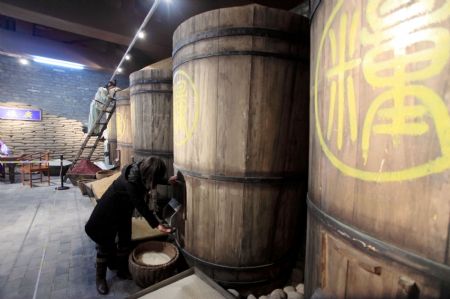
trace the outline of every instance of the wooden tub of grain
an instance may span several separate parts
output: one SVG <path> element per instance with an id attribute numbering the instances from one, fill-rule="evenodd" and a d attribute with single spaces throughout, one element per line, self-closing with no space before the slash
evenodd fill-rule
<path id="1" fill-rule="evenodd" d="M 96 177 L 97 179 L 101 179 L 111 176 L 117 172 L 116 170 L 101 170 L 96 173 Z"/>
<path id="2" fill-rule="evenodd" d="M 77 181 L 77 184 L 82 194 L 82 195 L 93 196 L 92 190 L 91 189 L 87 184 L 91 182 L 95 181 L 95 179 L 82 179 Z"/>
<path id="3" fill-rule="evenodd" d="M 157 241 L 148 241 L 137 246 L 129 256 L 129 270 L 133 279 L 137 285 L 143 288 L 147 287 L 155 283 L 163 280 L 173 275 L 179 254 L 177 247 L 170 243 Z"/>

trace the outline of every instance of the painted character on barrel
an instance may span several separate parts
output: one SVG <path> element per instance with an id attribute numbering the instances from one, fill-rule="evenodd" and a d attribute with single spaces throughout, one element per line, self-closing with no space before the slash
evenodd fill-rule
<path id="1" fill-rule="evenodd" d="M 108 294 L 108 286 L 106 282 L 106 271 L 108 266 L 111 270 L 117 267 L 119 278 L 131 278 L 128 269 L 128 256 L 130 251 L 131 245 L 132 213 L 135 208 L 146 220 L 152 228 L 156 228 L 162 232 L 170 233 L 171 229 L 163 225 L 149 208 L 144 199 L 157 184 L 175 184 L 176 176 L 171 177 L 168 181 L 165 177 L 166 167 L 163 161 L 154 157 L 149 157 L 140 162 L 136 162 L 123 168 L 121 174 L 107 190 L 98 202 L 85 226 L 85 230 L 87 234 L 97 245 L 96 278 L 96 283 L 97 291 L 101 294 Z"/>

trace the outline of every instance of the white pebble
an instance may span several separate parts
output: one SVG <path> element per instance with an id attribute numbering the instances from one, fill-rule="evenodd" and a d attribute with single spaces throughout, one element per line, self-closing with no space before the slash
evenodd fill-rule
<path id="1" fill-rule="evenodd" d="M 291 292 L 286 292 L 287 296 L 287 299 L 303 299 L 304 297 L 303 295 L 294 291 L 289 291 Z"/>
<path id="2" fill-rule="evenodd" d="M 290 292 L 294 292 L 296 291 L 294 287 L 292 286 L 287 286 L 283 288 L 283 291 L 286 293 Z"/>
<path id="3" fill-rule="evenodd" d="M 299 293 L 304 295 L 304 284 L 301 283 L 296 286 L 296 291 Z"/>
<path id="4" fill-rule="evenodd" d="M 256 297 L 252 294 L 251 294 L 247 296 L 247 299 L 257 299 L 257 297 Z"/>
<path id="5" fill-rule="evenodd" d="M 257 299 L 270 299 L 265 295 L 261 296 Z"/>
<path id="6" fill-rule="evenodd" d="M 282 291 L 284 290 L 279 289 L 275 289 L 270 295 L 270 299 L 286 299 L 287 297 L 286 293 L 284 292 Z"/>
<path id="7" fill-rule="evenodd" d="M 236 297 L 239 298 L 239 296 L 240 296 L 238 291 L 234 289 L 227 289 L 227 291 Z"/>

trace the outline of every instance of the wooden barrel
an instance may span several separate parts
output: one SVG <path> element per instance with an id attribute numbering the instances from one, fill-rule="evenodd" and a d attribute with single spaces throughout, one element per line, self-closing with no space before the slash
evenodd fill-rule
<path id="1" fill-rule="evenodd" d="M 184 255 L 192 265 L 197 266 L 222 285 L 261 293 L 270 291 L 288 275 L 296 254 L 297 227 L 301 207 L 305 200 L 308 153 L 308 78 L 309 56 L 308 20 L 295 14 L 258 5 L 251 5 L 210 11 L 188 19 L 177 28 L 174 34 L 174 150 L 175 168 L 181 171 L 186 180 L 185 229 L 180 231 L 180 241 Z"/>
<path id="2" fill-rule="evenodd" d="M 306 278 L 305 285 L 307 299 L 319 288 L 340 298 L 450 298 L 450 292 L 450 89 L 450 1 L 351 1 L 312 1 L 311 43 L 311 114 L 310 177 L 308 203 L 308 234 Z"/>
<path id="3" fill-rule="evenodd" d="M 134 136 L 133 148 L 136 160 L 151 156 L 160 157 L 165 163 L 168 170 L 168 175 L 173 175 L 173 139 L 172 110 L 172 67 L 171 58 L 164 64 L 159 63 L 147 67 L 135 72 L 130 75 L 130 92 L 132 121 Z"/>
<path id="4" fill-rule="evenodd" d="M 122 168 L 126 165 L 132 163 L 134 154 L 133 151 L 133 136 L 131 115 L 130 106 L 130 90 L 131 89 L 127 88 L 116 93 L 116 119 L 117 141 L 117 145 L 118 153 L 120 156 L 120 168 Z"/>
<path id="5" fill-rule="evenodd" d="M 108 148 L 110 160 L 110 164 L 113 164 L 117 157 L 117 139 L 116 118 L 116 112 L 114 112 L 111 117 L 109 122 L 108 123 L 107 128 L 108 136 L 108 140 L 109 150 Z"/>

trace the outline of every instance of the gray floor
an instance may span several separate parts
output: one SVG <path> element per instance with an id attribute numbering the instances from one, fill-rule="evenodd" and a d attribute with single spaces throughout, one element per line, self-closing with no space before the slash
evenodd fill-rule
<path id="1" fill-rule="evenodd" d="M 120 280 L 115 273 L 108 270 L 107 278 L 110 288 L 110 294 L 103 296 L 98 295 L 95 288 L 95 244 L 85 235 L 84 226 L 93 208 L 88 198 L 82 196 L 78 188 L 68 184 L 72 188 L 64 191 L 55 191 L 55 187 L 59 184 L 58 178 L 53 177 L 51 186 L 40 184 L 36 187 L 23 186 L 19 183 L 12 184 L 0 180 L 0 298 L 5 299 L 22 298 L 123 298 L 140 290 L 132 280 Z"/>

